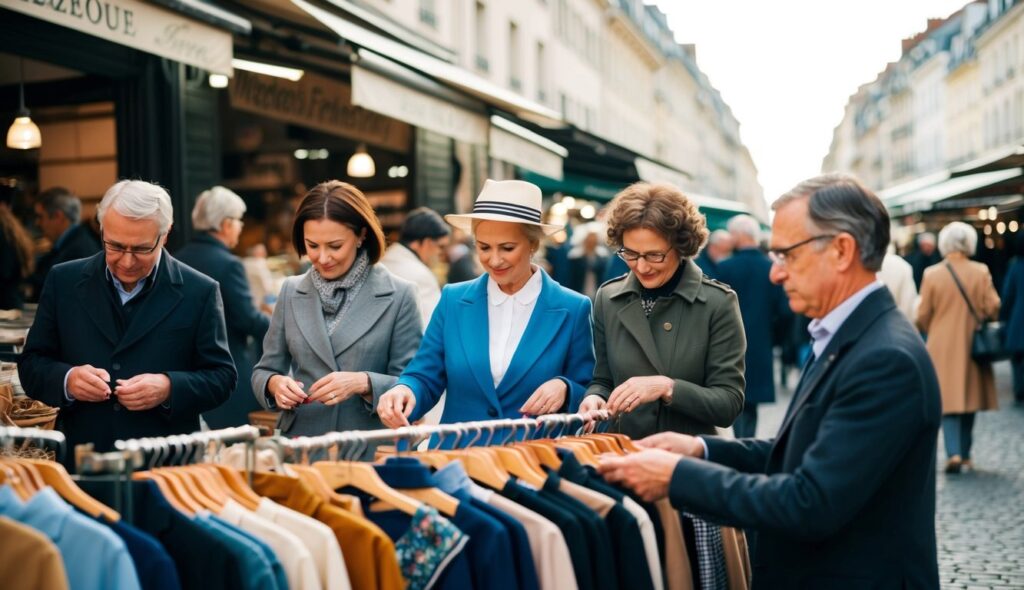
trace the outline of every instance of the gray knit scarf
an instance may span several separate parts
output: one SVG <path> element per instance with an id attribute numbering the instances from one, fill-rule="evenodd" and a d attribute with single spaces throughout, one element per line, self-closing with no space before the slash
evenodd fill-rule
<path id="1" fill-rule="evenodd" d="M 370 268 L 368 256 L 365 250 L 360 250 L 352 266 L 347 273 L 338 279 L 330 280 L 324 279 L 314 268 L 310 270 L 310 277 L 319 295 L 324 317 L 327 322 L 327 329 L 328 335 L 332 334 L 342 318 L 351 306 L 364 282 Z"/>

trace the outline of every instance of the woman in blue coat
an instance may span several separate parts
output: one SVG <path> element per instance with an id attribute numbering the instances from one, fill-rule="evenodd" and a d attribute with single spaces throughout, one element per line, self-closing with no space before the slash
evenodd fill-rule
<path id="1" fill-rule="evenodd" d="M 385 426 L 398 427 L 420 418 L 434 406 L 447 388 L 447 399 L 440 421 L 444 423 L 505 418 L 575 411 L 592 376 L 595 361 L 591 325 L 591 303 L 589 299 L 561 286 L 531 261 L 543 237 L 561 229 L 541 222 L 541 191 L 535 185 L 521 181 L 487 181 L 470 214 L 445 216 L 450 224 L 475 236 L 478 258 L 485 273 L 475 280 L 446 286 L 426 330 L 418 352 L 402 374 L 396 386 L 381 396 L 376 410 Z"/>

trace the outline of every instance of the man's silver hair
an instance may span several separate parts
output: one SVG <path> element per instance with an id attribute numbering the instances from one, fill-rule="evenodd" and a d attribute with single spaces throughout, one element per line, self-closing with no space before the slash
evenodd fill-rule
<path id="1" fill-rule="evenodd" d="M 228 189 L 221 186 L 214 186 L 200 194 L 192 211 L 192 220 L 194 229 L 198 231 L 218 231 L 223 221 L 229 218 L 241 218 L 246 210 L 246 205 L 240 196 Z"/>
<path id="2" fill-rule="evenodd" d="M 709 236 L 708 240 L 707 245 L 718 244 L 726 240 L 731 240 L 732 238 L 731 234 L 726 230 L 719 229 L 712 232 Z"/>
<path id="3" fill-rule="evenodd" d="M 99 221 L 102 229 L 105 215 L 111 207 L 121 215 L 134 220 L 154 220 L 158 225 L 160 235 L 165 235 L 169 230 L 173 221 L 173 209 L 170 197 L 165 189 L 155 184 L 137 180 L 122 180 L 115 184 L 106 191 L 97 209 Z"/>
<path id="4" fill-rule="evenodd" d="M 940 232 L 938 238 L 938 248 L 940 253 L 943 257 L 952 252 L 959 252 L 969 257 L 974 255 L 976 251 L 978 238 L 976 230 L 971 226 L 963 222 L 955 221 L 945 226 Z"/>
<path id="5" fill-rule="evenodd" d="M 735 234 L 740 234 L 748 236 L 756 243 L 760 243 L 761 239 L 761 228 L 759 222 L 750 215 L 742 214 L 730 218 L 727 224 L 728 232 Z"/>

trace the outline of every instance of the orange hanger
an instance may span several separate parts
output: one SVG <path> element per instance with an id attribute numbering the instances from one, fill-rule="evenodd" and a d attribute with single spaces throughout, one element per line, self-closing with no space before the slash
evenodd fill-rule
<path id="1" fill-rule="evenodd" d="M 49 461 L 29 459 L 19 459 L 21 461 L 35 466 L 47 485 L 51 486 L 63 499 L 80 510 L 94 517 L 102 517 L 111 521 L 120 521 L 120 514 L 85 493 L 70 476 L 62 464 Z"/>
<path id="2" fill-rule="evenodd" d="M 251 510 L 255 510 L 259 505 L 261 501 L 261 497 L 253 490 L 248 485 L 240 472 L 223 465 L 215 464 L 205 464 L 204 467 L 217 472 L 231 491 L 231 494 L 234 499 Z"/>
<path id="3" fill-rule="evenodd" d="M 592 452 L 590 447 L 580 441 L 558 439 L 555 443 L 557 447 L 566 449 L 572 452 L 573 454 L 580 463 L 596 467 L 598 463 L 596 456 Z"/>
<path id="4" fill-rule="evenodd" d="M 22 478 L 18 474 L 8 463 L 0 461 L 0 483 L 10 485 L 16 494 L 22 501 L 26 501 L 30 499 L 33 493 L 24 486 Z"/>
<path id="5" fill-rule="evenodd" d="M 132 475 L 132 479 L 137 481 L 146 480 L 154 482 L 164 499 L 176 510 L 187 515 L 193 515 L 205 509 L 186 494 L 183 490 L 179 490 L 178 484 L 152 471 L 145 471 L 143 472 L 137 472 Z"/>
<path id="6" fill-rule="evenodd" d="M 397 491 L 386 484 L 379 476 L 370 464 L 351 461 L 333 462 L 321 461 L 314 463 L 313 467 L 319 471 L 330 488 L 335 490 L 348 486 L 354 487 L 372 496 L 390 506 L 412 516 L 422 506 L 421 502 Z"/>
<path id="7" fill-rule="evenodd" d="M 517 444 L 530 451 L 539 463 L 556 471 L 561 465 L 561 460 L 554 449 L 553 444 L 550 440 L 538 440 Z"/>

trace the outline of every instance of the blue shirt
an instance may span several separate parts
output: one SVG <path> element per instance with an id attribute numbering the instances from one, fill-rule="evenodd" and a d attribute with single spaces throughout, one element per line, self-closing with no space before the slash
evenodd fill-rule
<path id="1" fill-rule="evenodd" d="M 528 590 L 539 590 L 540 584 L 529 543 L 529 538 L 523 525 L 512 517 L 498 509 L 472 496 L 472 482 L 466 473 L 461 461 L 454 460 L 434 473 L 433 478 L 438 488 L 462 502 L 469 502 L 471 506 L 494 518 L 506 529 L 510 536 L 513 552 L 513 561 L 518 577 L 519 587 Z"/>
<path id="2" fill-rule="evenodd" d="M 242 585 L 249 590 L 288 590 L 287 582 L 281 586 L 271 564 L 267 558 L 263 548 L 256 542 L 233 527 L 209 515 L 195 515 L 193 521 L 221 539 L 229 548 L 243 566 L 242 570 L 246 575 Z"/>
<path id="3" fill-rule="evenodd" d="M 99 522 L 107 526 L 123 540 L 134 564 L 143 590 L 181 590 L 181 585 L 175 565 L 167 551 L 154 537 L 122 521 L 108 521 L 101 518 Z"/>
<path id="4" fill-rule="evenodd" d="M 6 516 L 38 530 L 52 540 L 62 554 L 71 590 L 103 590 L 111 588 L 122 590 L 135 590 L 140 588 L 139 579 L 125 543 L 114 533 L 106 527 L 76 512 L 51 488 L 47 487 L 33 495 L 28 502 L 23 503 L 9 486 L 0 486 L 0 515 Z"/>
<path id="5" fill-rule="evenodd" d="M 108 266 L 105 267 L 105 272 L 108 279 L 111 280 L 119 296 L 122 305 L 129 301 L 140 294 L 149 280 L 153 273 L 159 266 L 162 256 L 162 249 L 160 249 L 155 262 L 149 274 L 141 280 L 136 283 L 135 287 L 129 291 L 125 289 L 123 283 L 113 274 Z"/>
<path id="6" fill-rule="evenodd" d="M 821 319 L 813 319 L 808 326 L 808 330 L 813 341 L 812 346 L 815 360 L 820 357 L 835 334 L 846 320 L 867 296 L 885 285 L 881 282 L 876 280 L 855 293 L 840 304 Z"/>

